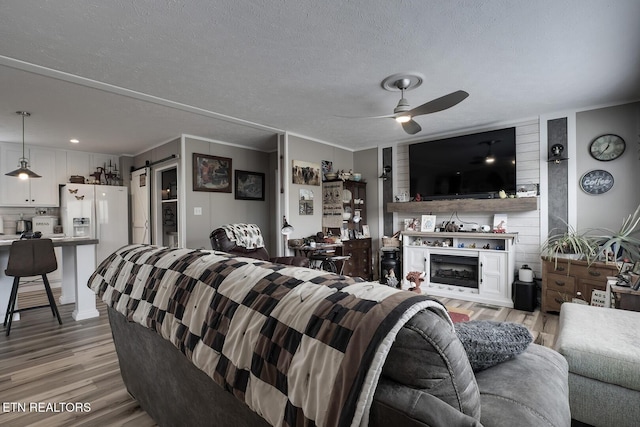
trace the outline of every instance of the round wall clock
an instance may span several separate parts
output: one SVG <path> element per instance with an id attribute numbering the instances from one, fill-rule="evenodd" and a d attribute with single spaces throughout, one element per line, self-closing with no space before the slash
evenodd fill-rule
<path id="1" fill-rule="evenodd" d="M 620 136 L 612 134 L 606 134 L 598 137 L 591 142 L 589 149 L 591 156 L 597 160 L 602 161 L 611 161 L 621 156 L 625 150 L 626 146 L 625 141 Z"/>
<path id="2" fill-rule="evenodd" d="M 596 195 L 605 193 L 613 187 L 614 181 L 613 176 L 609 172 L 602 170 L 593 170 L 585 173 L 580 180 L 580 186 L 585 193 Z"/>

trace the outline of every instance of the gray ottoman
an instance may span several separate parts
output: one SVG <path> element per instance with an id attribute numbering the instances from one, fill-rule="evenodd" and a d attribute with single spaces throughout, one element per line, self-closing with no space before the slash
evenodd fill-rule
<path id="1" fill-rule="evenodd" d="M 603 308 L 571 303 L 566 303 L 561 306 L 558 337 L 554 348 L 567 359 L 569 367 L 569 398 L 572 418 L 595 426 L 637 426 L 640 421 L 640 313 L 631 311 Z"/>

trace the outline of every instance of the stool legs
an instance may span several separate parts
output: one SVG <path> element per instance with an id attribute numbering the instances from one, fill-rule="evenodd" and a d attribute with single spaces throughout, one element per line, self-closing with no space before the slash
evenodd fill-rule
<path id="1" fill-rule="evenodd" d="M 43 273 L 42 277 L 47 295 L 52 313 L 57 319 L 60 325 L 62 325 L 62 322 L 51 290 L 49 282 L 47 277 Z"/>
<path id="2" fill-rule="evenodd" d="M 16 303 L 20 277 L 14 277 L 11 293 L 3 325 L 6 327 L 6 336 L 9 336 L 11 328 L 13 316 L 15 312 L 37 308 L 50 307 L 52 312 L 53 316 L 57 318 L 59 324 L 62 325 L 61 319 L 48 279 L 44 273 L 42 277 L 49 304 L 41 306 L 15 310 L 15 305 Z"/>
<path id="3" fill-rule="evenodd" d="M 11 325 L 13 317 L 15 305 L 17 297 L 17 293 L 19 280 L 19 277 L 14 277 L 13 284 L 8 305 L 7 308 L 3 326 L 7 327 L 6 328 L 6 337 L 10 334 Z"/>

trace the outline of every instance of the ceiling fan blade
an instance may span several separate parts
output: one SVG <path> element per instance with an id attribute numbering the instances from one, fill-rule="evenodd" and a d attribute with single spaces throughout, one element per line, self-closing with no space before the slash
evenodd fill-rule
<path id="1" fill-rule="evenodd" d="M 433 113 L 453 107 L 465 99 L 470 95 L 467 92 L 460 90 L 433 100 L 419 106 L 409 111 L 409 114 L 413 117 L 421 115 Z"/>
<path id="2" fill-rule="evenodd" d="M 343 116 L 339 115 L 334 117 L 344 118 L 351 119 L 369 119 L 388 118 L 395 118 L 397 114 L 387 114 L 389 115 L 373 116 Z"/>
<path id="3" fill-rule="evenodd" d="M 408 122 L 402 123 L 402 126 L 405 131 L 409 134 L 413 135 L 421 131 L 422 129 L 420 125 L 416 122 L 413 120 L 409 120 Z"/>

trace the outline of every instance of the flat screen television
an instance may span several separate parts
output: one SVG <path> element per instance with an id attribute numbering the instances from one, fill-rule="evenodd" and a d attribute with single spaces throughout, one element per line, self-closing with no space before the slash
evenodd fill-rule
<path id="1" fill-rule="evenodd" d="M 513 194 L 516 190 L 516 152 L 515 127 L 498 130 L 413 144 L 409 145 L 409 169 L 411 198 L 419 194 L 423 200 L 466 198 L 496 198 L 500 190 Z"/>

